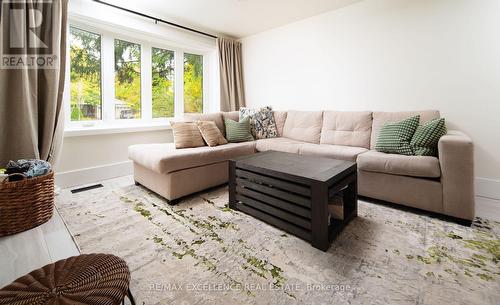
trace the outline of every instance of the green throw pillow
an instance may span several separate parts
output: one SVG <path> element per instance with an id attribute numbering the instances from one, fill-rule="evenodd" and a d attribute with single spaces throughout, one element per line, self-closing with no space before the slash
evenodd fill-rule
<path id="1" fill-rule="evenodd" d="M 415 132 L 419 125 L 420 117 L 421 116 L 417 115 L 401 121 L 387 124 L 381 128 L 375 148 L 379 152 L 407 155 L 413 155 L 413 150 L 410 143 Z"/>
<path id="2" fill-rule="evenodd" d="M 418 127 L 411 141 L 411 145 L 415 155 L 420 156 L 438 156 L 438 143 L 440 138 L 447 133 L 447 130 L 444 117 L 439 119 L 435 119 L 422 125 Z"/>
<path id="3" fill-rule="evenodd" d="M 254 139 L 250 131 L 250 117 L 246 117 L 238 122 L 229 119 L 225 119 L 226 139 L 230 142 L 238 142 L 253 141 Z"/>

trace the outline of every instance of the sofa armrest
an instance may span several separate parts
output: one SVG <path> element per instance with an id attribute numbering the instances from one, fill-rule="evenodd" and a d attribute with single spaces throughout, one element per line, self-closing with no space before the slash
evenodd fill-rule
<path id="1" fill-rule="evenodd" d="M 438 145 L 440 166 L 441 168 L 441 181 L 443 189 L 443 208 L 445 214 L 464 219 L 472 220 L 474 216 L 475 201 L 474 186 L 474 161 L 473 142 L 468 136 L 461 132 L 455 131 L 449 131 L 447 135 L 440 138 Z"/>

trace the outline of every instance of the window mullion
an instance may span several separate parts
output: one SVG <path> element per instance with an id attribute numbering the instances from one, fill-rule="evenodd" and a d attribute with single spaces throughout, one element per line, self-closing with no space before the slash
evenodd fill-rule
<path id="1" fill-rule="evenodd" d="M 152 121 L 152 69 L 151 46 L 148 44 L 142 44 L 141 57 L 141 96 L 142 116 L 143 121 Z"/>
<path id="2" fill-rule="evenodd" d="M 184 113 L 184 73 L 183 59 L 184 55 L 182 51 L 175 51 L 175 109 L 175 117 L 179 118 L 183 117 Z"/>
<path id="3" fill-rule="evenodd" d="M 114 109 L 114 39 L 108 35 L 102 35 L 102 61 L 101 65 L 102 85 L 102 94 L 103 116 L 103 123 L 107 124 L 108 123 L 113 124 L 115 120 Z"/>
<path id="4" fill-rule="evenodd" d="M 210 78 L 208 76 L 209 70 L 210 72 L 209 65 L 208 56 L 202 55 L 203 61 L 203 69 L 202 76 L 203 74 L 202 84 L 203 108 L 203 112 L 211 112 L 211 109 L 209 109 L 209 94 L 210 94 L 208 82 Z"/>

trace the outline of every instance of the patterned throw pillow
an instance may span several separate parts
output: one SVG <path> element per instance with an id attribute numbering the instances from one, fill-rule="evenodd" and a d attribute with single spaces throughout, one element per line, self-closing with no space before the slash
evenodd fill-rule
<path id="1" fill-rule="evenodd" d="M 435 119 L 418 127 L 411 141 L 411 145 L 415 155 L 420 156 L 438 156 L 438 143 L 440 138 L 447 133 L 447 130 L 444 117 L 439 119 Z"/>
<path id="2" fill-rule="evenodd" d="M 238 142 L 253 141 L 254 139 L 250 131 L 250 119 L 251 118 L 247 117 L 237 122 L 230 119 L 225 119 L 226 139 L 230 142 Z"/>
<path id="3" fill-rule="evenodd" d="M 389 123 L 381 128 L 375 148 L 379 152 L 407 155 L 414 155 L 413 150 L 410 144 L 412 138 L 419 125 L 420 117 L 421 116 L 417 115 L 401 121 L 392 123 Z"/>
<path id="4" fill-rule="evenodd" d="M 201 134 L 206 143 L 211 147 L 219 145 L 227 144 L 227 140 L 224 137 L 214 121 L 196 121 L 196 123 Z"/>
<path id="5" fill-rule="evenodd" d="M 244 108 L 244 107 L 240 109 L 240 120 L 246 117 L 250 117 L 250 129 L 252 134 L 256 139 L 273 138 L 278 136 L 275 120 L 273 114 L 272 107 L 267 106 L 256 109 Z"/>

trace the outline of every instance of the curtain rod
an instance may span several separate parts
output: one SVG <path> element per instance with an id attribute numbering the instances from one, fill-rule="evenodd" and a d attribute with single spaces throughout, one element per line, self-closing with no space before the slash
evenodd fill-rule
<path id="1" fill-rule="evenodd" d="M 178 24 L 164 20 L 163 19 L 152 16 L 145 14 L 132 10 L 119 6 L 99 0 L 92 0 L 92 1 L 105 5 L 134 14 L 142 17 L 151 19 L 155 21 L 155 23 L 161 22 L 162 23 L 185 30 L 199 34 L 213 38 L 217 38 L 218 37 L 208 33 L 207 33 L 191 28 Z"/>

